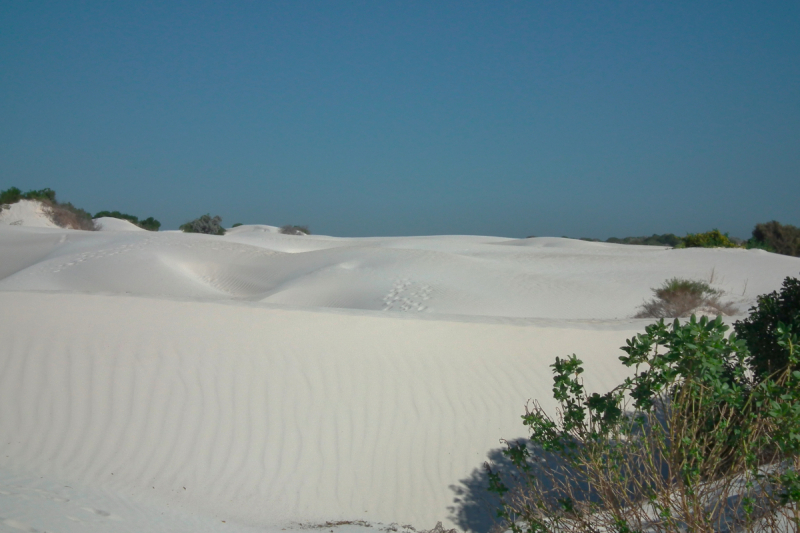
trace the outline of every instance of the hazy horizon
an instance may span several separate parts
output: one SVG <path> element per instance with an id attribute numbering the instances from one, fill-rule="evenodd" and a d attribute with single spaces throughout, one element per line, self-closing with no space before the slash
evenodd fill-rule
<path id="1" fill-rule="evenodd" d="M 2 7 L 0 45 L 0 188 L 55 189 L 60 199 L 92 212 L 112 210 L 159 219 L 167 230 L 206 213 L 223 216 L 223 224 L 307 224 L 314 233 L 341 236 L 464 234 L 522 237 L 537 235 L 599 238 L 693 233 L 715 229 L 746 239 L 756 223 L 774 220 L 799 226 L 797 199 L 800 195 L 800 6 L 785 2 L 671 3 L 662 5 L 574 3 L 489 5 L 476 2 L 349 3 L 271 2 L 267 4 L 161 3 L 114 4 L 65 2 L 54 5 L 11 3 Z"/>

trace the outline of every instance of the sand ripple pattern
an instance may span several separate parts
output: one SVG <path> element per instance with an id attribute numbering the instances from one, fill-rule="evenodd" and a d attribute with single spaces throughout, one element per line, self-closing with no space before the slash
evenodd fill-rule
<path id="1" fill-rule="evenodd" d="M 218 513 L 249 522 L 278 518 L 304 520 L 358 519 L 427 525 L 446 518 L 454 495 L 450 488 L 477 468 L 502 436 L 515 437 L 524 432 L 518 418 L 528 397 L 546 397 L 550 381 L 541 379 L 554 356 L 582 346 L 596 384 L 609 385 L 619 380 L 608 369 L 628 331 L 577 331 L 568 336 L 560 329 L 393 318 L 389 315 L 362 316 L 98 295 L 22 293 L 0 293 L 0 466 L 9 465 L 126 494 L 157 498 L 173 508 L 201 514 Z M 34 320 L 40 334 L 19 333 Z"/>

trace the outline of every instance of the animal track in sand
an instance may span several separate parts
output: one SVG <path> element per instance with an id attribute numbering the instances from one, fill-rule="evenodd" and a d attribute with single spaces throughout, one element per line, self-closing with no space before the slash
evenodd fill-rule
<path id="1" fill-rule="evenodd" d="M 400 311 L 412 311 L 421 312 L 429 309 L 428 305 L 422 303 L 427 301 L 431 298 L 433 290 L 431 286 L 422 284 L 417 284 L 406 278 L 398 278 L 395 282 L 393 287 L 383 299 L 384 304 L 383 311 L 395 310 Z"/>
<path id="2" fill-rule="evenodd" d="M 129 252 L 136 249 L 142 249 L 150 242 L 146 240 L 141 242 L 133 244 L 127 244 L 105 250 L 99 251 L 85 252 L 71 257 L 69 261 L 56 265 L 50 272 L 56 273 L 76 265 L 90 260 L 110 257 Z"/>

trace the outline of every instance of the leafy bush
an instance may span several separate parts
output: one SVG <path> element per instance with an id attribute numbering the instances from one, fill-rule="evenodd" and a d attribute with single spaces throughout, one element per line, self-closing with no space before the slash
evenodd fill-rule
<path id="1" fill-rule="evenodd" d="M 52 204 L 56 202 L 56 192 L 48 188 L 37 190 L 31 190 L 23 194 L 21 190 L 15 187 L 12 187 L 8 189 L 0 192 L 0 204 L 11 204 L 16 203 L 23 199 L 44 201 Z"/>
<path id="2" fill-rule="evenodd" d="M 232 226 L 232 228 L 235 228 L 244 225 L 241 223 L 234 223 Z"/>
<path id="3" fill-rule="evenodd" d="M 308 226 L 284 225 L 279 230 L 280 234 L 295 235 L 310 235 L 311 233 Z"/>
<path id="4" fill-rule="evenodd" d="M 22 199 L 22 195 L 21 190 L 15 187 L 12 187 L 8 189 L 0 192 L 0 205 L 13 204 L 17 202 Z"/>
<path id="5" fill-rule="evenodd" d="M 220 225 L 222 218 L 218 216 L 211 217 L 208 213 L 199 217 L 199 218 L 181 225 L 180 228 L 183 232 L 192 233 L 200 233 L 214 235 L 225 235 L 225 229 Z"/>
<path id="6" fill-rule="evenodd" d="M 160 222 L 152 217 L 145 218 L 147 219 L 139 221 L 138 225 L 142 228 L 149 231 L 159 231 L 161 224 Z"/>
<path id="7" fill-rule="evenodd" d="M 661 287 L 652 290 L 656 298 L 645 302 L 641 307 L 642 309 L 634 318 L 672 318 L 687 317 L 693 313 L 699 312 L 715 314 L 730 315 L 735 314 L 738 310 L 730 303 L 719 300 L 722 292 L 709 286 L 708 283 L 678 278 L 671 278 L 663 283 Z"/>
<path id="8" fill-rule="evenodd" d="M 750 309 L 750 315 L 745 319 L 734 323 L 734 328 L 738 336 L 745 341 L 750 351 L 748 362 L 751 368 L 760 376 L 766 376 L 786 366 L 787 362 L 787 355 L 785 350 L 780 344 L 779 327 L 781 323 L 791 325 L 795 331 L 800 331 L 800 282 L 797 278 L 787 277 L 784 281 L 780 292 L 774 291 L 768 294 L 759 296 L 757 300 L 757 305 Z"/>
<path id="9" fill-rule="evenodd" d="M 727 233 L 723 234 L 717 229 L 712 229 L 714 230 L 705 233 L 693 234 L 689 234 L 683 238 L 681 244 L 685 247 L 698 247 L 711 248 L 718 247 L 733 248 L 738 246 L 729 238 Z"/>
<path id="10" fill-rule="evenodd" d="M 137 216 L 122 213 L 118 211 L 101 211 L 95 214 L 94 218 L 109 217 L 126 220 L 141 228 L 151 231 L 158 231 L 161 225 L 159 221 L 151 217 L 140 221 Z"/>
<path id="11" fill-rule="evenodd" d="M 490 490 L 502 498 L 498 515 L 514 533 L 555 531 L 572 532 L 603 531 L 640 532 L 789 530 L 788 524 L 800 525 L 800 437 L 800 374 L 787 367 L 763 379 L 753 379 L 745 362 L 751 357 L 746 344 L 734 335 L 724 336 L 728 328 L 720 319 L 693 318 L 681 325 L 676 319 L 670 328 L 662 320 L 627 341 L 621 361 L 635 373 L 609 392 L 589 394 L 580 377 L 584 370 L 577 356 L 555 360 L 553 395 L 560 408 L 555 419 L 536 402 L 522 418 L 530 433 L 529 442 L 506 442 L 505 454 L 515 466 L 517 474 L 503 476 L 486 463 Z M 775 332 L 786 361 L 797 366 L 800 358 L 797 335 L 782 324 Z"/>
<path id="12" fill-rule="evenodd" d="M 748 242 L 748 247 L 753 248 L 759 248 L 785 255 L 794 256 L 800 256 L 800 228 L 790 225 L 783 225 L 776 221 L 772 221 L 767 223 L 757 224 L 752 233 L 752 237 Z"/>

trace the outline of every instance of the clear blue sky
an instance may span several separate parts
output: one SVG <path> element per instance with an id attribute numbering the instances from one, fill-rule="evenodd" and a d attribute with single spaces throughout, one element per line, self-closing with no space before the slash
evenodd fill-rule
<path id="1" fill-rule="evenodd" d="M 657 2 L 286 1 L 27 2 L 0 0 L 0 188 L 54 188 L 62 199 L 93 212 L 105 209 L 158 218 L 167 230 L 204 213 L 221 214 L 224 223 L 308 224 L 315 233 L 346 236 L 438 234 L 531 235 L 605 237 L 705 231 L 713 227 L 747 238 L 755 223 L 773 219 L 800 226 L 800 3 L 795 1 Z"/>

